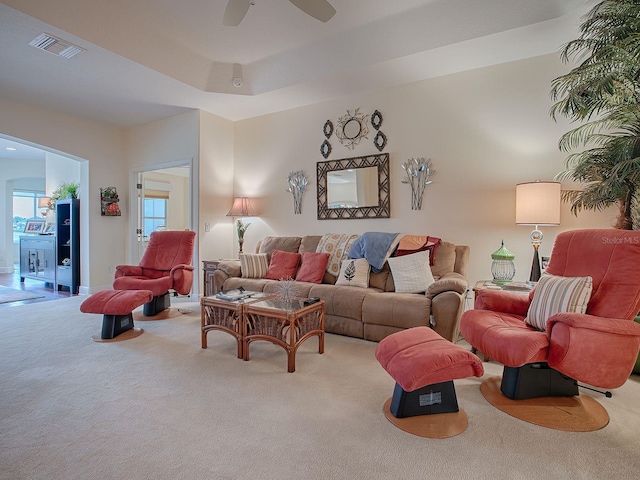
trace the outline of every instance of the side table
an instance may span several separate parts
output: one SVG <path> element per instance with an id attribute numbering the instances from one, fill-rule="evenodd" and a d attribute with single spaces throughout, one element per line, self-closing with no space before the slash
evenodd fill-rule
<path id="1" fill-rule="evenodd" d="M 288 368 L 289 373 L 295 372 L 295 358 L 298 347 L 308 338 L 312 336 L 319 336 L 319 354 L 324 353 L 325 300 L 320 300 L 307 305 L 305 299 L 298 299 L 286 301 L 275 298 L 266 299 L 245 305 L 243 316 L 244 343 L 243 352 L 245 361 L 249 361 L 249 346 L 252 341 L 259 340 L 266 340 L 279 346 L 287 352 Z"/>
<path id="2" fill-rule="evenodd" d="M 201 298 L 201 348 L 207 349 L 207 334 L 212 330 L 216 330 L 225 332 L 231 335 L 236 339 L 237 347 L 237 357 L 241 359 L 244 358 L 244 331 L 242 325 L 243 314 L 246 304 L 263 300 L 271 296 L 256 291 L 251 297 L 234 301 L 218 299 L 215 295 Z"/>
<path id="3" fill-rule="evenodd" d="M 203 282 L 204 296 L 210 296 L 215 294 L 216 290 L 213 279 L 213 272 L 218 269 L 219 264 L 224 261 L 231 261 L 226 259 L 220 259 L 216 260 L 202 260 Z"/>

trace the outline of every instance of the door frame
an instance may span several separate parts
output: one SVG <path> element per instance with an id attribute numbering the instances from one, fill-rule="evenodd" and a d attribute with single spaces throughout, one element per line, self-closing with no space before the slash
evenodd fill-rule
<path id="1" fill-rule="evenodd" d="M 198 232 L 197 228 L 199 215 L 199 188 L 197 179 L 199 178 L 198 165 L 192 158 L 175 161 L 131 168 L 129 173 L 130 177 L 129 194 L 129 207 L 130 211 L 129 220 L 128 262 L 131 264 L 135 262 L 135 253 L 137 250 L 137 237 L 136 230 L 138 226 L 139 207 L 138 202 L 137 183 L 139 174 L 168 168 L 185 166 L 189 167 L 189 204 L 190 216 L 188 224 L 188 228 L 194 231 Z M 199 258 L 199 239 L 197 234 L 195 238 L 193 257 L 192 261 L 194 268 L 194 278 L 191 293 L 193 297 L 197 299 L 199 295 L 199 281 L 200 277 Z"/>

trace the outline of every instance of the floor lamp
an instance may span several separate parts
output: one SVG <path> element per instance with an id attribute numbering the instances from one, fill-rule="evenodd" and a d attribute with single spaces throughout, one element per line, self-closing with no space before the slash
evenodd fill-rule
<path id="1" fill-rule="evenodd" d="M 531 242 L 534 249 L 533 261 L 529 281 L 537 282 L 541 275 L 540 261 L 538 251 L 543 235 L 539 228 L 541 226 L 558 226 L 560 222 L 561 184 L 557 182 L 545 182 L 537 181 L 533 182 L 516 184 L 516 225 L 535 225 L 534 229 L 530 235 Z"/>
<path id="2" fill-rule="evenodd" d="M 228 216 L 239 217 L 256 216 L 256 214 L 250 203 L 248 198 L 240 196 L 234 198 L 233 204 L 227 215 Z M 239 253 L 243 253 L 244 234 L 250 223 L 244 224 L 243 223 L 240 217 L 236 220 L 236 227 L 238 235 L 239 249 Z"/>

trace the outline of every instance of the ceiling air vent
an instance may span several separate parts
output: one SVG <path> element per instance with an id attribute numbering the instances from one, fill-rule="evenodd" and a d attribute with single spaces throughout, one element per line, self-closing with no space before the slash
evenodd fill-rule
<path id="1" fill-rule="evenodd" d="M 42 33 L 28 44 L 30 45 L 53 54 L 66 58 L 70 58 L 86 50 L 65 40 L 56 37 L 49 34 Z"/>

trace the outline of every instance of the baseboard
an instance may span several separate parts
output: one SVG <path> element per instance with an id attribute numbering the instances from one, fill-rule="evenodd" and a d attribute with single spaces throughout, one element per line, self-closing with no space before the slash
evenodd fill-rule
<path id="1" fill-rule="evenodd" d="M 0 274 L 13 274 L 16 270 L 12 267 L 0 267 Z"/>

